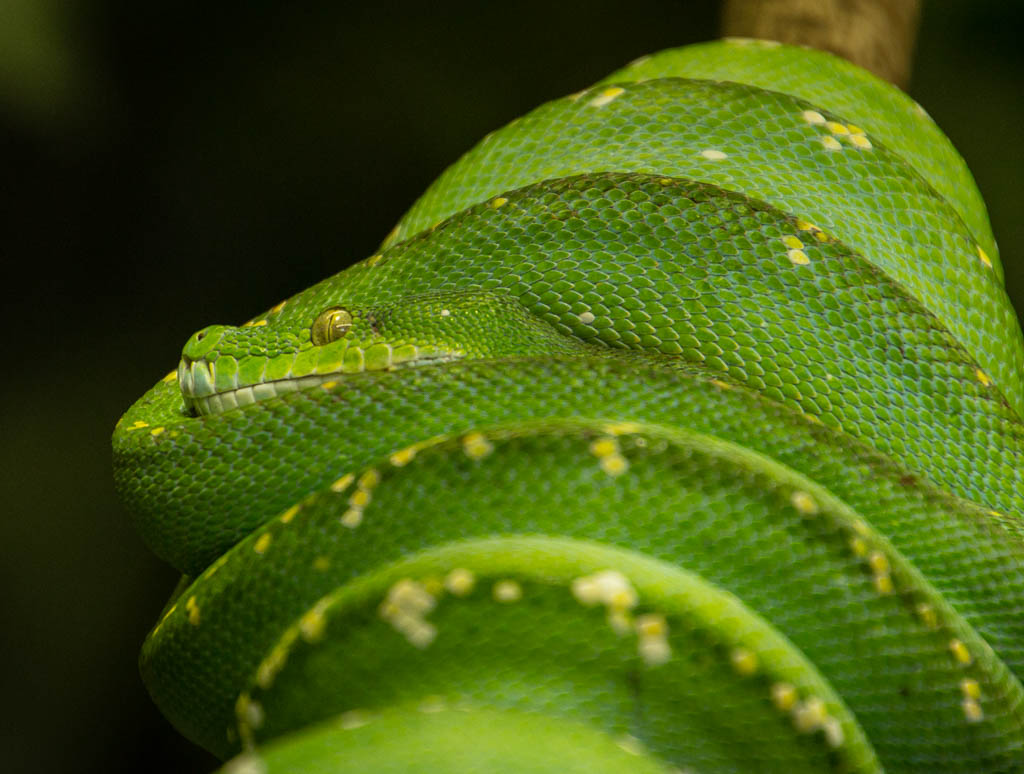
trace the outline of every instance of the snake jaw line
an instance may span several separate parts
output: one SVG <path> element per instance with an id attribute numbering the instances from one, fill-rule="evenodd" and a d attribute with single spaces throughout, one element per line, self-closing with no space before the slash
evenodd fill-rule
<path id="1" fill-rule="evenodd" d="M 218 391 L 214 387 L 216 380 L 215 363 L 206 361 L 180 362 L 178 374 L 178 382 L 187 412 L 193 415 L 206 416 L 219 414 L 291 393 L 297 392 L 337 382 L 339 378 L 353 374 L 372 371 L 386 371 L 452 362 L 461 358 L 462 354 L 454 351 L 444 352 L 433 352 L 419 348 L 411 357 L 400 359 L 393 356 L 394 348 L 388 348 L 389 357 L 379 363 L 368 364 L 364 358 L 346 359 L 341 370 L 297 377 L 277 379 Z"/>

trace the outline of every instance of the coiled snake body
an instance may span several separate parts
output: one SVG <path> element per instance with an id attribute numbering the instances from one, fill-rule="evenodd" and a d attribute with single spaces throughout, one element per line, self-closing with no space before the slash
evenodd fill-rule
<path id="1" fill-rule="evenodd" d="M 830 54 L 738 39 L 669 51 L 635 63 L 584 92 L 547 104 L 489 136 L 441 176 L 400 222 L 379 253 L 280 304 L 241 327 L 211 326 L 188 340 L 179 367 L 132 407 L 114 433 L 117 485 L 149 545 L 186 575 L 142 650 L 142 673 L 154 700 L 183 733 L 243 771 L 1024 771 L 1023 349 L 983 204 L 961 159 L 919 106 L 899 92 Z"/>

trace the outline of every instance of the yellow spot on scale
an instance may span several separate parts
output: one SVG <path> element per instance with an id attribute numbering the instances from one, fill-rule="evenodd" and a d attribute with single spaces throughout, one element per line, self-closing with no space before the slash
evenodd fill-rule
<path id="1" fill-rule="evenodd" d="M 629 611 L 613 608 L 608 610 L 606 621 L 609 626 L 617 635 L 624 636 L 632 632 L 633 628 L 633 623 Z"/>
<path id="2" fill-rule="evenodd" d="M 443 593 L 445 589 L 444 588 L 443 578 L 435 574 L 425 577 L 421 582 L 424 588 L 432 597 L 440 597 Z"/>
<path id="3" fill-rule="evenodd" d="M 380 481 L 380 473 L 375 469 L 369 469 L 361 475 L 357 484 L 359 488 L 371 489 L 377 486 Z"/>
<path id="4" fill-rule="evenodd" d="M 417 448 L 415 446 L 411 446 L 396 452 L 390 456 L 389 461 L 394 467 L 402 467 L 409 463 L 415 456 L 417 452 Z"/>
<path id="5" fill-rule="evenodd" d="M 776 708 L 784 712 L 788 712 L 795 706 L 798 699 L 798 695 L 796 689 L 792 684 L 785 682 L 776 682 L 771 687 L 771 699 Z"/>
<path id="6" fill-rule="evenodd" d="M 288 650 L 286 646 L 279 644 L 270 651 L 267 656 L 260 664 L 257 670 L 257 682 L 262 689 L 267 690 L 272 686 L 274 679 L 286 663 L 288 654 Z"/>
<path id="7" fill-rule="evenodd" d="M 881 551 L 873 551 L 868 558 L 868 563 L 872 571 L 880 574 L 890 572 L 890 565 L 886 556 Z"/>
<path id="8" fill-rule="evenodd" d="M 869 139 L 864 134 L 854 134 L 849 136 L 849 142 L 855 147 L 865 150 L 870 150 L 873 146 Z"/>
<path id="9" fill-rule="evenodd" d="M 743 676 L 749 676 L 755 674 L 758 668 L 758 658 L 754 652 L 744 647 L 737 647 L 732 650 L 730 654 L 730 662 L 734 670 L 739 674 Z"/>
<path id="10" fill-rule="evenodd" d="M 291 522 L 300 510 L 300 504 L 295 504 L 288 508 L 280 517 L 280 522 L 286 524 Z"/>
<path id="11" fill-rule="evenodd" d="M 319 601 L 300 618 L 299 624 L 299 628 L 302 638 L 310 643 L 315 643 L 321 639 L 326 625 L 326 617 L 327 601 L 323 599 Z"/>
<path id="12" fill-rule="evenodd" d="M 383 258 L 382 254 L 378 253 L 373 255 L 366 259 L 365 263 L 369 267 L 373 267 L 380 263 Z"/>
<path id="13" fill-rule="evenodd" d="M 586 606 L 601 604 L 612 608 L 629 609 L 637 604 L 638 596 L 627 577 L 617 570 L 606 570 L 587 576 L 583 576 L 573 579 L 571 586 L 571 591 L 577 600 Z"/>
<path id="14" fill-rule="evenodd" d="M 462 568 L 455 568 L 448 573 L 444 580 L 444 588 L 450 593 L 459 597 L 463 597 L 469 594 L 473 590 L 476 581 L 474 573 L 468 569 Z"/>
<path id="15" fill-rule="evenodd" d="M 868 553 L 869 550 L 866 542 L 861 536 L 855 536 L 849 540 L 850 547 L 855 556 L 860 557 L 865 557 Z"/>
<path id="16" fill-rule="evenodd" d="M 586 325 L 593 323 L 596 319 L 594 314 L 590 311 L 586 311 L 579 314 L 578 318 L 580 322 Z"/>
<path id="17" fill-rule="evenodd" d="M 949 648 L 956 661 L 962 665 L 970 665 L 972 661 L 972 656 L 964 643 L 958 639 L 954 638 L 949 643 Z"/>
<path id="18" fill-rule="evenodd" d="M 263 725 L 264 719 L 264 713 L 261 705 L 257 702 L 253 701 L 247 692 L 243 692 L 239 696 L 235 704 L 236 716 L 241 724 L 248 729 L 257 729 Z"/>
<path id="19" fill-rule="evenodd" d="M 830 135 L 826 135 L 821 138 L 821 142 L 825 149 L 832 151 L 841 150 L 842 146 L 836 138 Z"/>
<path id="20" fill-rule="evenodd" d="M 791 235 L 786 235 L 781 238 L 781 240 L 786 247 L 792 249 L 803 249 L 804 244 L 798 237 Z"/>
<path id="21" fill-rule="evenodd" d="M 850 134 L 848 127 L 841 123 L 833 121 L 826 121 L 824 125 L 831 133 L 838 135 L 846 135 Z"/>
<path id="22" fill-rule="evenodd" d="M 508 203 L 508 199 L 504 197 L 497 197 L 491 201 L 490 206 L 494 209 L 498 209 L 502 207 Z"/>
<path id="23" fill-rule="evenodd" d="M 247 327 L 261 327 L 267 325 L 267 319 L 258 319 L 260 320 L 250 321 L 244 324 Z"/>
<path id="24" fill-rule="evenodd" d="M 343 493 L 354 480 L 354 476 L 352 473 L 348 473 L 338 479 L 329 486 L 331 490 L 336 493 Z"/>
<path id="25" fill-rule="evenodd" d="M 165 428 L 161 426 L 153 428 L 150 432 L 151 436 L 155 437 L 161 435 L 165 430 Z"/>
<path id="26" fill-rule="evenodd" d="M 798 230 L 805 231 L 809 231 L 818 241 L 825 242 L 830 241 L 830 237 L 819 227 L 803 219 L 796 219 L 794 224 Z"/>
<path id="27" fill-rule="evenodd" d="M 255 542 L 253 548 L 256 553 L 262 555 L 270 545 L 272 540 L 272 535 L 268 532 L 264 532 Z"/>
<path id="28" fill-rule="evenodd" d="M 663 615 L 655 614 L 647 614 L 637 618 L 635 625 L 638 636 L 647 637 L 666 636 L 668 632 L 667 622 Z"/>
<path id="29" fill-rule="evenodd" d="M 667 640 L 668 626 L 665 616 L 651 613 L 640 616 L 636 619 L 634 626 L 638 636 L 638 653 L 642 660 L 649 666 L 655 666 L 666 663 L 671 657 L 671 648 Z"/>
<path id="30" fill-rule="evenodd" d="M 865 135 L 866 133 L 863 129 L 855 125 L 847 123 L 846 127 L 849 132 L 854 135 Z"/>
<path id="31" fill-rule="evenodd" d="M 134 430 L 140 429 L 150 426 L 145 422 L 140 420 L 136 420 L 132 425 L 132 426 L 128 428 L 129 431 Z"/>
<path id="32" fill-rule="evenodd" d="M 803 120 L 812 125 L 820 125 L 825 123 L 826 121 L 825 117 L 819 112 L 811 110 L 806 110 L 801 113 Z"/>
<path id="33" fill-rule="evenodd" d="M 791 249 L 787 251 L 787 257 L 793 265 L 806 265 L 810 262 L 808 257 L 803 250 L 795 249 Z"/>
<path id="34" fill-rule="evenodd" d="M 844 733 L 841 725 L 838 719 L 830 716 L 825 719 L 822 724 L 822 728 L 825 736 L 826 742 L 831 748 L 836 749 L 842 746 L 844 739 Z"/>
<path id="35" fill-rule="evenodd" d="M 710 383 L 716 387 L 723 390 L 729 390 L 734 389 L 732 385 L 726 382 L 716 379 L 711 379 Z"/>
<path id="36" fill-rule="evenodd" d="M 625 457 L 618 454 L 604 456 L 600 458 L 599 465 L 606 474 L 613 477 L 619 476 L 627 470 L 629 466 L 628 462 Z"/>
<path id="37" fill-rule="evenodd" d="M 797 511 L 803 515 L 814 515 L 818 513 L 819 509 L 818 504 L 809 493 L 797 490 L 793 492 L 790 499 L 792 504 Z"/>
<path id="38" fill-rule="evenodd" d="M 476 432 L 472 432 L 463 437 L 462 442 L 463 451 L 470 459 L 481 459 L 491 454 L 494 449 L 493 445 L 482 433 Z"/>
<path id="39" fill-rule="evenodd" d="M 370 491 L 364 488 L 358 488 L 349 496 L 349 504 L 351 507 L 361 509 L 368 505 L 372 497 Z"/>
<path id="40" fill-rule="evenodd" d="M 312 564 L 313 568 L 319 572 L 323 572 L 330 568 L 330 560 L 324 556 L 320 556 L 315 558 Z"/>
<path id="41" fill-rule="evenodd" d="M 166 383 L 172 382 L 177 380 L 177 372 L 176 370 L 167 374 L 162 380 L 165 384 Z"/>
<path id="42" fill-rule="evenodd" d="M 418 648 L 426 648 L 436 636 L 436 627 L 424 620 L 424 616 L 434 608 L 437 600 L 420 583 L 405 577 L 392 585 L 379 609 L 380 616 L 391 624 L 393 628 L 402 633 L 411 644 Z"/>
<path id="43" fill-rule="evenodd" d="M 326 381 L 320 385 L 323 390 L 329 391 L 337 387 L 339 383 L 336 381 Z"/>
<path id="44" fill-rule="evenodd" d="M 200 612 L 195 595 L 191 595 L 186 602 L 186 607 L 189 623 L 193 626 L 198 626 L 200 622 Z"/>
<path id="45" fill-rule="evenodd" d="M 707 149 L 700 151 L 700 155 L 705 159 L 714 161 L 726 159 L 728 157 L 727 154 L 719 150 L 713 149 Z"/>
<path id="46" fill-rule="evenodd" d="M 407 612 L 422 615 L 432 610 L 436 603 L 435 598 L 427 592 L 425 588 L 418 582 L 408 578 L 404 578 L 398 581 L 389 589 L 386 601 L 396 606 L 397 609 Z"/>
<path id="47" fill-rule="evenodd" d="M 603 431 L 613 436 L 625 434 L 631 434 L 640 432 L 642 428 L 639 424 L 632 422 L 611 422 L 602 427 Z"/>
<path id="48" fill-rule="evenodd" d="M 978 381 L 985 387 L 989 387 L 992 383 L 990 378 L 985 372 L 980 369 L 975 369 L 975 375 Z"/>
<path id="49" fill-rule="evenodd" d="M 811 733 L 821 728 L 828 716 L 825 704 L 821 698 L 813 696 L 796 705 L 792 711 L 793 723 L 798 732 L 805 733 Z"/>
<path id="50" fill-rule="evenodd" d="M 981 691 L 979 683 L 975 679 L 969 678 L 964 678 L 960 683 L 961 690 L 965 698 L 978 700 L 981 696 Z"/>
<path id="51" fill-rule="evenodd" d="M 882 573 L 874 575 L 874 584 L 877 592 L 882 595 L 886 595 L 892 593 L 894 589 L 894 586 L 890 575 L 886 573 Z"/>
<path id="52" fill-rule="evenodd" d="M 965 698 L 961 704 L 965 719 L 969 723 L 976 723 L 981 722 L 984 718 L 984 714 L 979 702 L 971 698 Z"/>
<path id="53" fill-rule="evenodd" d="M 211 578 L 228 560 L 228 554 L 223 554 L 209 566 L 203 574 L 204 578 Z"/>
<path id="54" fill-rule="evenodd" d="M 494 584 L 492 591 L 494 599 L 499 602 L 506 603 L 516 602 L 522 598 L 522 588 L 519 583 L 513 580 L 502 580 Z"/>
<path id="55" fill-rule="evenodd" d="M 938 627 L 939 623 L 937 613 L 929 603 L 922 602 L 915 605 L 915 612 L 920 621 L 927 627 L 933 629 Z"/>
<path id="56" fill-rule="evenodd" d="M 592 454 L 598 457 L 603 457 L 617 454 L 619 450 L 618 441 L 612 437 L 606 437 L 597 439 L 591 442 L 589 449 Z"/>
<path id="57" fill-rule="evenodd" d="M 350 508 L 341 516 L 339 520 L 342 525 L 350 529 L 353 529 L 357 527 L 362 523 L 363 517 L 363 510 L 359 508 Z"/>
<path id="58" fill-rule="evenodd" d="M 990 258 L 981 246 L 977 246 L 977 251 L 980 259 L 984 265 L 988 268 L 992 268 L 993 265 Z"/>
<path id="59" fill-rule="evenodd" d="M 608 104 L 619 96 L 624 93 L 624 88 L 613 86 L 604 89 L 593 99 L 588 104 L 593 107 L 602 107 Z"/>
<path id="60" fill-rule="evenodd" d="M 281 312 L 286 305 L 288 300 L 283 300 L 273 307 L 271 308 L 270 313 L 277 313 Z"/>

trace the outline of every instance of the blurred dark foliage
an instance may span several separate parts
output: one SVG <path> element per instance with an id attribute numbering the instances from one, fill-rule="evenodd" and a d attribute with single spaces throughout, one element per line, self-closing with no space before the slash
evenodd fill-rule
<path id="1" fill-rule="evenodd" d="M 136 539 L 111 489 L 108 436 L 119 414 L 176 363 L 177 353 L 190 332 L 211 322 L 239 322 L 372 252 L 400 215 L 441 169 L 490 130 L 544 101 L 576 90 L 641 54 L 716 36 L 717 3 L 677 1 L 388 4 L 355 9 L 336 2 L 219 2 L 8 0 L 0 24 L 0 146 L 6 183 L 0 190 L 4 227 L 2 458 L 2 661 L 3 713 L 0 734 L 5 771 L 208 771 L 214 761 L 179 738 L 151 705 L 136 675 L 136 650 L 176 579 Z M 1017 309 L 1024 308 L 1024 195 L 1022 5 L 960 0 L 926 5 L 912 92 L 960 147 L 985 193 Z"/>

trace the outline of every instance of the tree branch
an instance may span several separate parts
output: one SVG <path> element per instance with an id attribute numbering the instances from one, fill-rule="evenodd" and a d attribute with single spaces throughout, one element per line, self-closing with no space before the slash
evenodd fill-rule
<path id="1" fill-rule="evenodd" d="M 920 9 L 920 0 L 725 0 L 722 15 L 723 35 L 770 39 L 782 42 L 805 45 L 835 53 L 889 81 L 905 89 L 909 80 Z"/>

